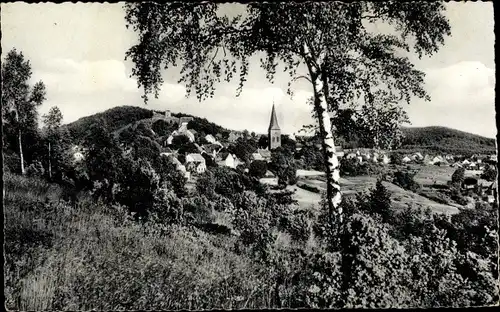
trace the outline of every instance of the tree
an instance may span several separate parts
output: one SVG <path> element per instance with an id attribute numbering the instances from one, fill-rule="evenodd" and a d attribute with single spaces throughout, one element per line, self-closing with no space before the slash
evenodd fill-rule
<path id="1" fill-rule="evenodd" d="M 256 53 L 263 52 L 261 66 L 266 70 L 268 78 L 272 83 L 280 60 L 291 77 L 287 93 L 291 94 L 290 83 L 301 76 L 310 82 L 314 95 L 314 109 L 317 115 L 326 167 L 328 207 L 331 214 L 335 215 L 338 223 L 342 223 L 339 163 L 336 154 L 329 112 L 336 112 L 341 104 L 352 103 L 364 97 L 368 103 L 373 102 L 373 96 L 377 90 L 384 89 L 390 94 L 409 102 L 412 95 L 429 99 L 422 87 L 424 73 L 416 69 L 407 57 L 401 56 L 401 51 L 410 52 L 409 38 L 413 39 L 413 47 L 419 56 L 436 52 L 450 31 L 449 23 L 443 14 L 444 4 L 440 2 L 426 3 L 418 6 L 402 2 L 362 2 L 350 3 L 336 2 L 298 3 L 281 2 L 277 3 L 247 3 L 245 14 L 232 17 L 221 14 L 216 3 L 168 3 L 160 5 L 155 3 L 135 3 L 126 5 L 126 23 L 138 34 L 139 40 L 125 55 L 136 64 L 132 74 L 137 77 L 139 87 L 143 87 L 145 103 L 153 92 L 156 98 L 163 82 L 161 71 L 182 61 L 180 82 L 185 82 L 188 96 L 194 91 L 199 101 L 214 95 L 214 85 L 223 79 L 229 83 L 240 68 L 237 95 L 241 92 L 248 72 L 249 58 Z M 396 33 L 391 35 L 370 32 L 365 25 L 377 21 L 383 21 L 395 27 Z M 298 71 L 307 67 L 306 76 Z"/>
<path id="2" fill-rule="evenodd" d="M 271 157 L 270 169 L 275 173 L 278 178 L 278 182 L 280 185 L 285 186 L 288 184 L 292 185 L 297 182 L 296 173 L 297 170 L 293 155 L 286 150 L 279 146 L 273 153 Z"/>
<path id="3" fill-rule="evenodd" d="M 379 90 L 374 93 L 373 101 L 364 105 L 358 110 L 354 116 L 357 128 L 357 132 L 360 137 L 362 145 L 366 147 L 378 149 L 392 149 L 400 146 L 402 139 L 402 132 L 400 126 L 405 123 L 409 122 L 407 114 L 398 104 L 398 99 L 384 91 Z"/>
<path id="4" fill-rule="evenodd" d="M 250 165 L 249 170 L 249 174 L 255 177 L 259 178 L 263 178 L 265 175 L 267 171 L 267 163 L 266 161 L 258 160 L 254 160 Z"/>
<path id="5" fill-rule="evenodd" d="M 453 185 L 457 185 L 460 188 L 465 178 L 465 169 L 463 168 L 459 168 L 452 174 L 451 181 Z"/>
<path id="6" fill-rule="evenodd" d="M 490 182 L 495 180 L 497 176 L 497 171 L 495 166 L 488 164 L 486 166 L 482 175 L 482 178 Z"/>
<path id="7" fill-rule="evenodd" d="M 45 126 L 45 130 L 48 146 L 48 169 L 49 179 L 53 178 L 52 177 L 52 159 L 51 150 L 54 145 L 61 139 L 60 132 L 60 128 L 63 117 L 62 113 L 56 105 L 49 110 L 48 114 L 43 116 L 43 121 Z"/>
<path id="8" fill-rule="evenodd" d="M 27 131 L 36 131 L 37 127 L 37 109 L 43 102 L 46 98 L 45 84 L 41 81 L 37 82 L 32 88 L 29 84 L 32 74 L 31 65 L 29 60 L 25 60 L 23 53 L 13 48 L 7 55 L 2 65 L 1 73 L 2 77 L 2 112 L 6 122 L 16 133 L 21 169 L 21 173 L 25 175 L 25 161 L 23 151 L 23 133 Z"/>

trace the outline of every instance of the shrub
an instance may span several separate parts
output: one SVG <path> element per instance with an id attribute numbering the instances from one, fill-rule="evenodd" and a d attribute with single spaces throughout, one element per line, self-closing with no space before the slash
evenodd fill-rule
<path id="1" fill-rule="evenodd" d="M 394 173 L 394 178 L 393 183 L 407 190 L 414 192 L 418 192 L 421 187 L 418 183 L 414 181 L 414 178 L 416 174 L 416 172 L 412 172 L 412 171 L 407 170 L 405 171 L 398 171 Z"/>
<path id="2" fill-rule="evenodd" d="M 45 172 L 45 170 L 43 167 L 42 163 L 38 161 L 35 161 L 26 168 L 26 173 L 28 176 L 35 177 L 43 177 Z"/>
<path id="3" fill-rule="evenodd" d="M 257 178 L 263 178 L 265 175 L 267 171 L 267 163 L 266 161 L 256 160 L 251 163 L 249 169 L 249 174 Z"/>
<path id="4" fill-rule="evenodd" d="M 461 186 L 465 178 L 464 176 L 465 172 L 465 169 L 463 168 L 459 168 L 452 174 L 451 181 L 452 184 Z"/>

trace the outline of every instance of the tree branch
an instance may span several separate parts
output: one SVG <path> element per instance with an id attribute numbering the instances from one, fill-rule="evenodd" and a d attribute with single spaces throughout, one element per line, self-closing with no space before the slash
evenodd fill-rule
<path id="1" fill-rule="evenodd" d="M 294 78 L 293 77 L 292 81 L 295 81 L 301 78 L 303 78 L 307 80 L 308 82 L 312 83 L 311 79 L 309 77 L 302 75 L 299 76 Z"/>

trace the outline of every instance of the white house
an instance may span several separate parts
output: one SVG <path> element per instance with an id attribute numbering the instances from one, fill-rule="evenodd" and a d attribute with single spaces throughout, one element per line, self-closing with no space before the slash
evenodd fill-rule
<path id="1" fill-rule="evenodd" d="M 466 159 L 462 162 L 462 165 L 470 165 L 470 161 Z"/>
<path id="2" fill-rule="evenodd" d="M 173 141 L 174 137 L 178 136 L 179 134 L 180 133 L 176 130 L 174 131 L 173 131 L 169 137 L 167 139 L 167 145 L 171 145 Z"/>
<path id="3" fill-rule="evenodd" d="M 209 134 L 205 136 L 205 140 L 212 144 L 215 144 L 217 141 L 215 137 L 213 135 Z"/>
<path id="4" fill-rule="evenodd" d="M 363 157 L 362 156 L 358 156 L 356 157 L 359 163 L 362 163 L 363 161 Z"/>
<path id="5" fill-rule="evenodd" d="M 200 154 L 196 153 L 186 154 L 186 164 L 188 168 L 195 168 L 196 172 L 198 173 L 202 173 L 206 171 L 206 163 L 205 158 Z"/>
<path id="6" fill-rule="evenodd" d="M 238 164 L 237 158 L 233 155 L 229 153 L 226 154 L 228 155 L 223 155 L 223 157 L 221 161 L 220 161 L 216 163 L 220 166 L 224 166 L 229 167 L 235 169 Z"/>
<path id="7" fill-rule="evenodd" d="M 188 138 L 190 142 L 194 142 L 195 140 L 195 133 L 194 135 L 193 131 L 189 130 L 186 130 L 184 133 L 185 136 L 188 137 Z"/>
<path id="8" fill-rule="evenodd" d="M 390 159 L 387 155 L 383 155 L 382 159 L 382 163 L 384 164 L 388 164 L 390 163 Z"/>
<path id="9" fill-rule="evenodd" d="M 402 160 L 402 162 L 407 163 L 411 161 L 411 159 L 407 156 L 405 156 Z"/>

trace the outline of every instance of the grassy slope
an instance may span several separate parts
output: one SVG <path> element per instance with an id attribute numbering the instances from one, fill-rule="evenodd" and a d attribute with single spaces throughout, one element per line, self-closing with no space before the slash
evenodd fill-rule
<path id="1" fill-rule="evenodd" d="M 158 228 L 145 227 L 128 221 L 116 209 L 97 205 L 84 198 L 76 208 L 57 202 L 62 190 L 41 181 L 5 174 L 5 291 L 7 308 L 14 310 L 68 309 L 72 310 L 199 309 L 219 307 L 228 308 L 261 308 L 269 305 L 269 298 L 264 289 L 265 273 L 259 273 L 248 259 L 227 251 L 228 241 L 200 232 L 195 235 L 183 228 L 176 228 L 171 236 L 161 236 Z M 47 199 L 52 205 L 44 204 Z"/>

